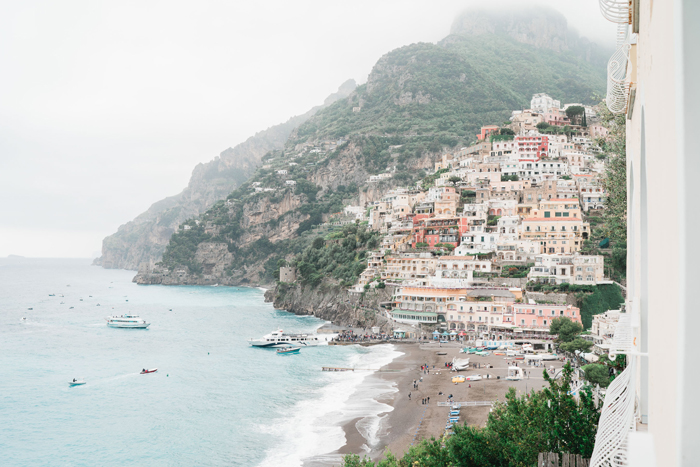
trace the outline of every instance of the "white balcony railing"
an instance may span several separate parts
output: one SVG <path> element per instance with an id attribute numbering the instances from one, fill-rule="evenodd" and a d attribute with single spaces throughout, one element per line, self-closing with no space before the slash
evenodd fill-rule
<path id="1" fill-rule="evenodd" d="M 599 0 L 601 13 L 605 19 L 615 23 L 629 23 L 630 15 L 630 0 Z"/>
<path id="2" fill-rule="evenodd" d="M 610 111 L 615 114 L 624 113 L 627 109 L 630 82 L 627 79 L 627 74 L 629 61 L 629 57 L 631 46 L 627 37 L 609 60 L 607 68 L 608 79 L 607 80 L 607 87 L 606 104 Z"/>
<path id="3" fill-rule="evenodd" d="M 636 359 L 632 354 L 634 350 L 634 340 L 632 326 L 633 311 L 628 307 L 627 313 L 622 313 L 616 327 L 610 352 L 610 358 L 614 359 L 617 354 L 628 354 L 628 364 L 625 370 L 614 379 L 607 390 L 600 417 L 594 450 L 590 463 L 590 467 L 614 467 L 627 465 L 627 442 L 629 433 L 635 430 L 636 368 Z"/>

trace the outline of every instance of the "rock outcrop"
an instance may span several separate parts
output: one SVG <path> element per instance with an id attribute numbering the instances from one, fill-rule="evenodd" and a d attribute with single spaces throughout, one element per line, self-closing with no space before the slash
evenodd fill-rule
<path id="1" fill-rule="evenodd" d="M 312 315 L 318 318 L 331 321 L 337 324 L 358 327 L 383 326 L 387 323 L 387 319 L 374 311 L 379 309 L 382 303 L 390 300 L 393 293 L 393 288 L 389 287 L 385 289 L 373 289 L 365 293 L 354 293 L 336 285 L 325 284 L 316 288 L 295 284 L 280 283 L 274 288 L 266 290 L 265 301 L 272 302 L 275 308 L 282 309 L 298 315 Z"/>

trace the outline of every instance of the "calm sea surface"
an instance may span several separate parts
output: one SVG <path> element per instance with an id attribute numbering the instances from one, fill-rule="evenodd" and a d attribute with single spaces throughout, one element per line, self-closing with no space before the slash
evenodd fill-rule
<path id="1" fill-rule="evenodd" d="M 339 448 L 345 441 L 338 423 L 363 411 L 352 398 L 363 376 L 322 373 L 321 365 L 379 366 L 398 354 L 388 346 L 372 348 L 325 346 L 303 349 L 299 355 L 277 356 L 273 350 L 249 348 L 247 338 L 261 336 L 279 327 L 287 331 L 313 332 L 323 321 L 279 311 L 263 301 L 263 291 L 249 288 L 137 286 L 131 282 L 134 272 L 93 267 L 88 260 L 0 259 L 0 466 L 87 465 L 91 466 L 254 465 L 297 466 L 303 459 Z M 104 316 L 134 312 L 153 324 L 146 330 L 107 328 Z M 70 388 L 68 384 L 74 377 L 86 379 L 87 385 Z M 156 374 L 139 375 L 141 368 L 159 368 Z"/>

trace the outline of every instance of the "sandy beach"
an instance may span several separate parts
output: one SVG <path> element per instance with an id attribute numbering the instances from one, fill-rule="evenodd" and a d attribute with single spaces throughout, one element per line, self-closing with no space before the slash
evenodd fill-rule
<path id="1" fill-rule="evenodd" d="M 501 355 L 477 356 L 458 353 L 463 346 L 457 343 L 439 344 L 433 342 L 421 344 L 416 343 L 394 344 L 403 354 L 377 372 L 369 376 L 367 382 L 374 378 L 381 378 L 396 385 L 398 392 L 379 401 L 391 405 L 394 409 L 383 417 L 378 443 L 370 447 L 357 428 L 358 418 L 345 423 L 346 445 L 335 453 L 335 455 L 352 453 L 362 456 L 369 454 L 374 460 L 389 452 L 399 457 L 414 444 L 425 438 L 438 437 L 443 434 L 448 415 L 448 407 L 438 407 L 437 403 L 447 401 L 447 396 L 453 394 L 453 401 L 503 401 L 509 387 L 514 387 L 519 394 L 540 389 L 546 384 L 542 375 L 543 367 L 528 366 L 522 359 L 516 363 L 530 375 L 521 381 L 507 381 L 508 363 L 514 360 Z M 457 384 L 450 382 L 455 373 L 445 367 L 445 362 L 449 362 L 456 356 L 460 358 L 470 358 L 470 363 L 479 363 L 482 367 L 459 372 L 460 375 L 489 375 L 488 379 Z M 484 426 L 490 410 L 489 406 L 462 408 L 459 422 L 474 426 Z M 546 361 L 546 368 L 560 369 L 563 363 L 559 361 Z M 421 371 L 421 365 L 429 365 L 429 372 Z M 422 404 L 423 399 L 430 397 L 429 404 Z M 414 379 L 417 385 L 414 389 Z"/>

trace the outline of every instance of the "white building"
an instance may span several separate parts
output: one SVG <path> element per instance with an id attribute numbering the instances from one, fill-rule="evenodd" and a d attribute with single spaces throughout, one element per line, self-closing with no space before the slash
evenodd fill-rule
<path id="1" fill-rule="evenodd" d="M 542 114 L 546 113 L 550 109 L 559 109 L 561 105 L 560 101 L 552 98 L 546 93 L 537 93 L 539 94 L 534 94 L 531 100 L 530 107 L 532 110 Z"/>
<path id="2" fill-rule="evenodd" d="M 693 365 L 700 322 L 697 292 L 700 281 L 700 250 L 697 245 L 697 233 L 700 228 L 700 203 L 696 202 L 700 162 L 697 149 L 697 111 L 700 107 L 698 72 L 700 68 L 700 3 L 696 0 L 641 0 L 630 2 L 633 11 L 628 11 L 627 2 L 617 2 L 619 14 L 606 10 L 608 15 L 636 33 L 621 42 L 613 60 L 622 60 L 621 76 L 610 76 L 607 105 L 626 117 L 627 211 L 627 283 L 625 313 L 621 314 L 610 351 L 611 355 L 626 355 L 627 367 L 615 379 L 607 391 L 590 466 L 616 465 L 621 458 L 629 466 L 688 467 L 697 465 L 700 460 L 700 400 L 697 396 L 700 374 Z M 613 1 L 603 0 L 600 6 L 609 6 Z M 591 3 L 591 10 L 599 8 Z"/>

